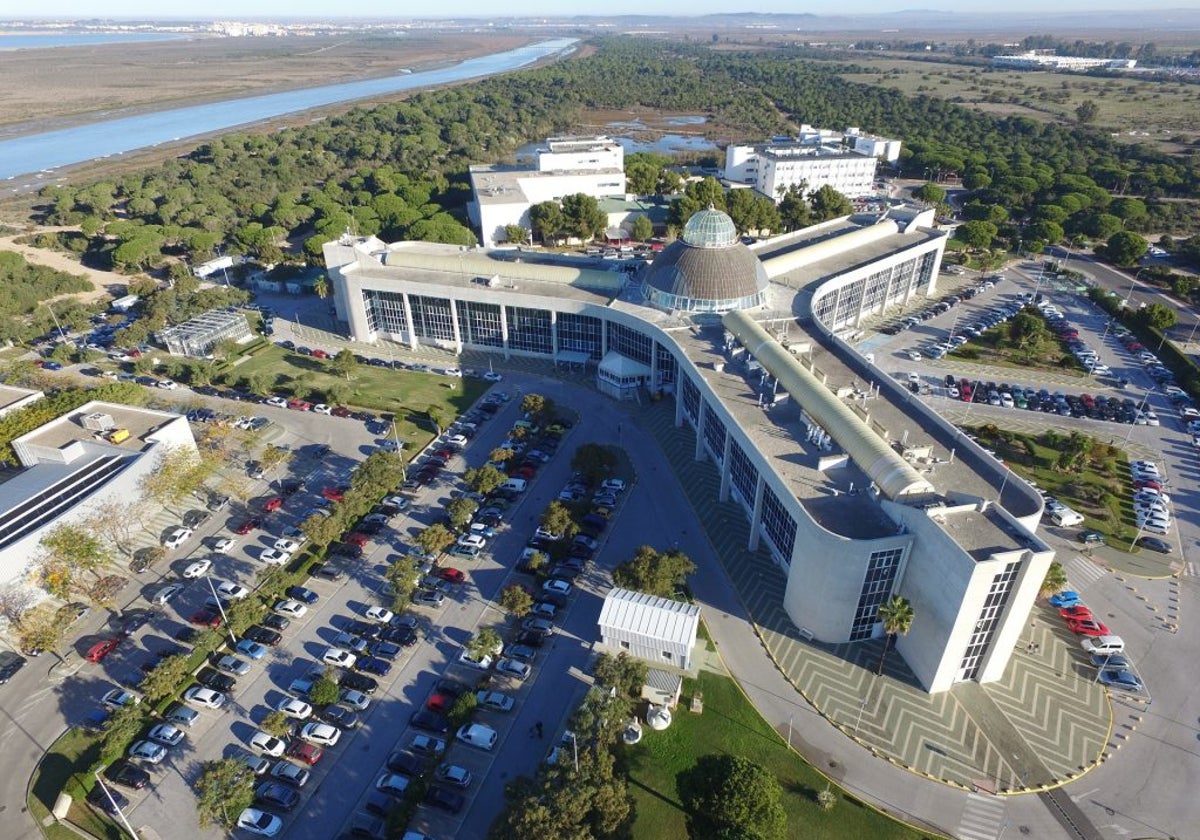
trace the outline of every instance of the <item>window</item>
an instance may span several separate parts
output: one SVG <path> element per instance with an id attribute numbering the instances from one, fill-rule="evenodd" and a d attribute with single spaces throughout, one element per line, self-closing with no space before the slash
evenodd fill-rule
<path id="1" fill-rule="evenodd" d="M 493 304 L 462 301 L 456 302 L 462 340 L 465 345 L 498 347 L 503 347 L 503 338 L 499 305 Z"/>
<path id="2" fill-rule="evenodd" d="M 870 556 L 850 634 L 849 641 L 858 641 L 870 638 L 875 624 L 879 622 L 878 613 L 879 607 L 887 600 L 891 593 L 904 551 L 903 547 L 873 552 Z"/>
<path id="3" fill-rule="evenodd" d="M 699 411 L 699 392 L 697 387 L 690 378 L 686 377 L 681 381 L 681 396 L 683 403 L 683 412 L 685 416 L 689 418 L 692 423 L 693 427 L 696 425 Z"/>
<path id="4" fill-rule="evenodd" d="M 368 329 L 372 331 L 401 336 L 407 336 L 407 326 L 404 312 L 403 297 L 400 293 L 371 289 L 363 289 L 362 294 Z"/>
<path id="5" fill-rule="evenodd" d="M 704 415 L 704 433 L 705 443 L 715 463 L 719 464 L 723 462 L 726 431 L 725 425 L 709 405 L 705 403 L 703 407 Z"/>
<path id="6" fill-rule="evenodd" d="M 626 357 L 637 361 L 648 366 L 651 364 L 651 355 L 654 342 L 652 338 L 622 325 L 611 322 L 607 324 L 608 330 L 608 350 L 617 352 Z"/>
<path id="7" fill-rule="evenodd" d="M 779 558 L 785 565 L 790 563 L 796 534 L 796 522 L 788 512 L 770 486 L 766 485 L 763 489 L 761 516 L 762 530 L 776 550 Z"/>
<path id="8" fill-rule="evenodd" d="M 545 310 L 510 306 L 505 309 L 508 326 L 508 342 L 511 350 L 548 355 L 552 354 L 552 337 L 549 311 Z"/>
<path id="9" fill-rule="evenodd" d="M 758 479 L 758 471 L 735 438 L 730 441 L 730 461 L 729 466 L 731 482 L 747 509 L 752 510 L 756 484 Z"/>
<path id="10" fill-rule="evenodd" d="M 983 656 L 992 641 L 996 627 L 1009 599 L 1013 585 L 1020 569 L 1020 562 L 1012 562 L 994 577 L 960 665 L 959 680 L 972 680 L 977 677 Z"/>
<path id="11" fill-rule="evenodd" d="M 667 651 L 663 651 L 662 654 L 663 659 L 668 661 L 672 660 L 672 656 L 671 652 Z"/>
<path id="12" fill-rule="evenodd" d="M 620 647 L 627 650 L 630 649 L 630 642 L 622 640 L 619 643 Z"/>
<path id="13" fill-rule="evenodd" d="M 436 342 L 454 342 L 454 332 L 451 311 L 451 303 L 450 299 L 415 295 L 410 295 L 409 299 L 412 312 L 415 334 L 418 339 L 426 339 Z"/>
<path id="14" fill-rule="evenodd" d="M 558 313 L 556 323 L 559 351 L 587 352 L 592 360 L 601 360 L 603 342 L 602 338 L 603 324 L 601 320 L 594 317 L 569 313 Z"/>

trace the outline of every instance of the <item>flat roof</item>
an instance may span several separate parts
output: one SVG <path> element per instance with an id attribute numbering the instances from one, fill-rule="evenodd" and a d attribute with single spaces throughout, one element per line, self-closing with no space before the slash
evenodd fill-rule
<path id="1" fill-rule="evenodd" d="M 83 425 L 83 417 L 92 414 L 105 414 L 113 418 L 113 428 L 129 430 L 130 436 L 120 443 L 105 441 L 100 445 L 110 451 L 113 447 L 130 452 L 139 452 L 149 445 L 146 437 L 171 422 L 181 419 L 179 415 L 155 410 L 139 408 L 112 403 L 93 401 L 15 440 L 14 443 L 59 450 L 72 443 L 97 444 L 96 433 Z"/>
<path id="2" fill-rule="evenodd" d="M 529 201 L 521 182 L 525 180 L 604 175 L 624 177 L 623 169 L 616 167 L 570 170 L 537 170 L 509 164 L 484 164 L 469 166 L 469 172 L 478 204 L 506 204 L 525 203 Z"/>
<path id="3" fill-rule="evenodd" d="M 35 389 L 29 389 L 16 387 L 5 385 L 0 385 L 0 411 L 41 392 Z"/>

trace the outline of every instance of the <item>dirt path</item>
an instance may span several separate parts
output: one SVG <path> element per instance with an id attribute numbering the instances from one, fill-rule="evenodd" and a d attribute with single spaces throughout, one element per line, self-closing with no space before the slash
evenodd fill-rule
<path id="1" fill-rule="evenodd" d="M 33 247 L 29 245 L 17 244 L 15 240 L 35 233 L 47 233 L 78 229 L 66 227 L 40 227 L 33 230 L 7 236 L 0 236 L 0 250 L 12 251 L 20 254 L 29 262 L 71 274 L 83 276 L 92 283 L 92 290 L 78 293 L 61 295 L 50 299 L 51 302 L 68 298 L 85 302 L 92 301 L 120 291 L 129 280 L 126 276 L 94 269 L 82 265 L 78 260 L 59 251 Z"/>

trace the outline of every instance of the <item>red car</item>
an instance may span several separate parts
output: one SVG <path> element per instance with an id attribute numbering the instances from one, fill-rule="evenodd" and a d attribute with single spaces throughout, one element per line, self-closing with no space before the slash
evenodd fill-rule
<path id="1" fill-rule="evenodd" d="M 1133 482 L 1134 488 L 1138 490 L 1143 489 L 1150 489 L 1158 491 L 1162 491 L 1162 487 L 1159 482 L 1151 480 L 1141 480 Z"/>
<path id="2" fill-rule="evenodd" d="M 341 502 L 344 501 L 344 493 L 340 488 L 326 487 L 321 490 L 321 496 L 326 499 L 337 502 Z"/>
<path id="3" fill-rule="evenodd" d="M 1059 613 L 1064 619 L 1081 621 L 1095 619 L 1090 609 L 1082 605 L 1078 604 L 1070 607 L 1060 608 Z"/>
<path id="4" fill-rule="evenodd" d="M 369 540 L 368 536 L 360 532 L 353 532 L 345 537 L 344 542 L 363 548 Z"/>
<path id="5" fill-rule="evenodd" d="M 311 353 L 312 358 L 326 359 L 330 359 L 330 354 L 320 349 L 314 349 Z"/>
<path id="6" fill-rule="evenodd" d="M 189 620 L 193 625 L 204 626 L 214 629 L 220 627 L 222 623 L 222 619 L 220 613 L 209 609 L 202 609 L 191 616 Z"/>
<path id="7" fill-rule="evenodd" d="M 269 512 L 273 512 L 279 510 L 283 504 L 283 499 L 280 497 L 273 497 L 266 501 L 263 506 L 264 511 Z"/>
<path id="8" fill-rule="evenodd" d="M 303 411 L 309 411 L 313 405 L 305 400 L 297 399 L 292 399 L 287 402 L 287 407 L 292 410 Z"/>
<path id="9" fill-rule="evenodd" d="M 447 462 L 453 457 L 454 453 L 451 449 L 439 449 L 434 452 L 432 456 L 434 458 Z"/>
<path id="10" fill-rule="evenodd" d="M 339 406 L 332 409 L 331 414 L 336 417 L 345 418 L 349 417 L 353 414 L 351 410 L 343 406 Z"/>
<path id="11" fill-rule="evenodd" d="M 120 643 L 120 638 L 111 638 L 93 645 L 88 651 L 85 657 L 90 662 L 98 663 L 108 656 Z"/>
<path id="12" fill-rule="evenodd" d="M 261 520 L 253 517 L 245 520 L 235 529 L 235 532 L 240 535 L 246 535 L 251 531 L 261 526 Z"/>
<path id="13" fill-rule="evenodd" d="M 437 712 L 444 713 L 448 711 L 453 705 L 456 699 L 456 695 L 438 692 L 434 692 L 429 698 L 426 705 L 427 709 Z"/>
<path id="14" fill-rule="evenodd" d="M 457 568 L 450 567 L 436 569 L 436 575 L 441 579 L 455 583 L 462 583 L 465 579 L 465 573 Z"/>
<path id="15" fill-rule="evenodd" d="M 535 476 L 536 470 L 531 466 L 525 465 L 523 466 L 518 466 L 508 472 L 509 477 L 517 477 L 529 480 Z"/>
<path id="16" fill-rule="evenodd" d="M 316 765 L 323 755 L 323 750 L 321 747 L 298 740 L 293 740 L 286 750 L 287 755 L 296 759 L 310 766 Z"/>
<path id="17" fill-rule="evenodd" d="M 1104 624 L 1093 619 L 1077 620 L 1071 619 L 1067 621 L 1069 630 L 1079 635 L 1088 636 L 1099 636 L 1110 635 L 1110 630 Z"/>

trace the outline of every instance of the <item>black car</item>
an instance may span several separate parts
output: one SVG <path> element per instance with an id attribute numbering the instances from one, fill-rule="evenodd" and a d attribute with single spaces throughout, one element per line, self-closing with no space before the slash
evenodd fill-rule
<path id="1" fill-rule="evenodd" d="M 136 790 L 144 789 L 150 780 L 150 776 L 147 771 L 134 765 L 127 761 L 121 760 L 109 766 L 104 773 L 105 777 L 115 783 Z"/>
<path id="2" fill-rule="evenodd" d="M 452 700 L 458 697 L 468 691 L 470 687 L 457 681 L 449 679 L 440 679 L 436 684 L 433 693 L 441 695 Z"/>
<path id="3" fill-rule="evenodd" d="M 1157 537 L 1147 536 L 1141 536 L 1137 541 L 1138 546 L 1163 554 L 1169 554 L 1173 551 L 1170 543 Z"/>
<path id="4" fill-rule="evenodd" d="M 397 803 L 395 799 L 384 793 L 373 790 L 364 804 L 364 808 L 367 813 L 386 819 L 395 807 Z"/>
<path id="5" fill-rule="evenodd" d="M 427 790 L 424 799 L 425 803 L 451 813 L 456 814 L 461 811 L 466 798 L 459 792 L 441 785 L 432 785 Z"/>
<path id="6" fill-rule="evenodd" d="M 206 508 L 210 511 L 217 511 L 222 509 L 228 504 L 230 500 L 228 496 L 220 494 L 211 494 L 206 504 Z"/>
<path id="7" fill-rule="evenodd" d="M 207 522 L 211 517 L 210 511 L 192 510 L 184 514 L 182 521 L 185 527 L 194 529 L 199 527 Z"/>
<path id="8" fill-rule="evenodd" d="M 289 626 L 290 620 L 285 616 L 273 613 L 262 619 L 261 624 L 266 628 L 277 631 L 283 631 Z"/>
<path id="9" fill-rule="evenodd" d="M 256 625 L 249 628 L 242 634 L 244 638 L 269 646 L 275 646 L 279 644 L 282 639 L 281 634 L 276 631 L 267 629 Z"/>
<path id="10" fill-rule="evenodd" d="M 351 837 L 360 837 L 369 840 L 381 840 L 387 836 L 387 829 L 384 821 L 366 813 L 355 813 L 348 826 L 347 835 Z"/>
<path id="11" fill-rule="evenodd" d="M 25 658 L 14 652 L 10 651 L 0 651 L 0 686 L 6 683 L 28 662 Z"/>
<path id="12" fill-rule="evenodd" d="M 300 796 L 296 790 L 280 782 L 264 782 L 255 789 L 255 801 L 266 806 L 290 812 L 299 802 Z"/>
<path id="13" fill-rule="evenodd" d="M 128 610 L 121 614 L 121 633 L 126 636 L 130 636 L 147 623 L 153 618 L 155 614 L 152 610 L 144 609 Z"/>
<path id="14" fill-rule="evenodd" d="M 355 690 L 367 695 L 372 695 L 378 690 L 378 682 L 372 678 L 358 673 L 347 672 L 340 677 L 338 684 L 340 687 Z"/>
<path id="15" fill-rule="evenodd" d="M 86 799 L 88 803 L 111 815 L 115 816 L 118 810 L 127 807 L 129 803 L 128 799 L 120 792 L 105 785 L 97 784 L 87 795 Z"/>
<path id="16" fill-rule="evenodd" d="M 374 656 L 369 656 L 365 657 L 359 657 L 355 663 L 355 668 L 362 672 L 384 677 L 388 676 L 391 672 L 392 666 L 391 662 L 386 659 Z"/>
<path id="17" fill-rule="evenodd" d="M 369 650 L 371 656 L 383 659 L 392 662 L 401 651 L 400 645 L 390 641 L 380 641 L 370 645 Z"/>
<path id="18" fill-rule="evenodd" d="M 343 626 L 343 631 L 349 634 L 373 641 L 379 639 L 383 631 L 383 627 L 377 623 L 371 622 L 365 622 L 353 619 L 347 621 Z"/>
<path id="19" fill-rule="evenodd" d="M 348 557 L 355 559 L 362 557 L 364 553 L 362 547 L 348 543 L 337 543 L 331 549 L 332 553 L 336 555 Z"/>
<path id="20" fill-rule="evenodd" d="M 418 640 L 417 632 L 413 628 L 407 627 L 396 627 L 386 629 L 383 633 L 381 637 L 382 642 L 409 647 L 414 646 Z M 385 656 L 383 653 L 377 652 L 373 649 L 374 655 Z"/>
<path id="21" fill-rule="evenodd" d="M 310 576 L 333 582 L 341 581 L 344 577 L 344 573 L 332 566 L 326 563 L 315 563 L 309 570 Z"/>
<path id="22" fill-rule="evenodd" d="M 220 673 L 211 668 L 203 668 L 196 677 L 196 681 L 201 685 L 219 692 L 226 693 L 231 692 L 235 687 L 237 682 L 235 678 L 229 675 Z"/>
<path id="23" fill-rule="evenodd" d="M 410 723 L 414 728 L 438 734 L 443 734 L 447 732 L 450 726 L 448 717 L 428 709 L 421 709 L 411 714 Z"/>
<path id="24" fill-rule="evenodd" d="M 519 645 L 523 645 L 534 648 L 538 648 L 542 647 L 545 638 L 539 633 L 528 631 L 522 631 L 516 638 L 515 643 Z"/>
<path id="25" fill-rule="evenodd" d="M 321 721 L 338 727 L 342 729 L 353 729 L 358 727 L 361 722 L 357 712 L 339 705 L 330 705 L 315 713 L 315 717 Z"/>
<path id="26" fill-rule="evenodd" d="M 388 770 L 411 777 L 419 777 L 423 775 L 426 769 L 426 760 L 412 752 L 401 750 L 390 754 L 386 764 Z"/>

